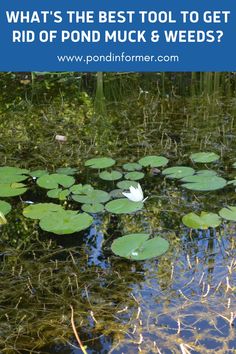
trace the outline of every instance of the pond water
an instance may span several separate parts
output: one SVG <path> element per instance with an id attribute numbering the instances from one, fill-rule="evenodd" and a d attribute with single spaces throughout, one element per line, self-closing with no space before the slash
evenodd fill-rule
<path id="1" fill-rule="evenodd" d="M 217 213 L 225 206 L 235 206 L 235 188 L 232 184 L 218 190 L 201 192 L 185 189 L 178 180 L 166 178 L 162 173 L 164 167 L 143 169 L 145 177 L 140 180 L 145 196 L 149 197 L 140 211 L 118 215 L 106 212 L 96 214 L 90 228 L 70 235 L 57 235 L 41 230 L 37 221 L 25 218 L 21 212 L 29 203 L 54 202 L 76 210 L 80 206 L 71 200 L 61 201 L 49 198 L 46 190 L 38 187 L 30 179 L 28 192 L 18 197 L 1 199 L 11 203 L 13 209 L 6 216 L 8 224 L 0 226 L 0 349 L 2 353 L 83 353 L 73 332 L 70 309 L 74 311 L 74 321 L 78 335 L 85 348 L 84 353 L 184 353 L 236 353 L 235 325 L 236 321 L 236 277 L 235 222 L 223 220 L 219 227 L 193 231 L 182 223 L 182 218 L 186 213 L 203 211 Z M 0 148 L 1 166 L 15 166 L 32 170 L 43 169 L 52 172 L 61 167 L 74 167 L 79 170 L 75 177 L 78 183 L 88 183 L 99 189 L 109 192 L 117 188 L 116 181 L 107 182 L 100 179 L 97 171 L 84 166 L 85 161 L 93 157 L 106 156 L 116 160 L 115 169 L 121 170 L 124 163 L 137 161 L 146 155 L 161 155 L 169 159 L 167 167 L 186 166 L 199 170 L 211 169 L 228 181 L 236 178 L 236 171 L 232 164 L 236 161 L 236 114 L 235 75 L 231 73 L 154 74 L 103 74 L 94 75 L 64 74 L 32 75 L 22 74 L 0 74 Z M 144 261 L 133 261 L 114 255 L 111 250 L 112 241 L 124 235 L 143 232 L 161 236 L 169 242 L 170 248 L 162 256 Z M 191 161 L 190 154 L 203 151 L 219 154 L 217 162 L 200 164 Z M 66 142 L 56 141 L 56 135 L 66 136 Z"/>

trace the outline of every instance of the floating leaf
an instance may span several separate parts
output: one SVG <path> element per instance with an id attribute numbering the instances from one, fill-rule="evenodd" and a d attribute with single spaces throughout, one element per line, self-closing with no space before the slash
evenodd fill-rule
<path id="1" fill-rule="evenodd" d="M 109 171 L 104 171 L 99 174 L 99 176 L 100 178 L 107 181 L 111 181 L 118 180 L 122 178 L 122 173 L 120 173 L 119 171 L 115 171 L 107 172 Z"/>
<path id="2" fill-rule="evenodd" d="M 1 201 L 0 199 L 0 211 L 3 215 L 7 215 L 11 210 L 12 208 L 10 204 L 4 201 Z"/>
<path id="3" fill-rule="evenodd" d="M 123 168 L 128 171 L 133 171 L 137 170 L 138 171 L 142 169 L 142 166 L 138 163 L 132 162 L 134 163 L 127 163 L 123 165 Z"/>
<path id="4" fill-rule="evenodd" d="M 141 165 L 145 167 L 149 166 L 152 167 L 159 167 L 167 165 L 167 164 L 169 160 L 166 158 L 162 156 L 147 156 L 143 158 L 142 158 L 138 161 L 140 165 Z"/>
<path id="5" fill-rule="evenodd" d="M 64 168 L 59 168 L 55 171 L 59 174 L 69 175 L 73 175 L 77 173 L 77 169 L 76 168 L 66 167 Z"/>
<path id="6" fill-rule="evenodd" d="M 122 198 L 124 197 L 122 193 L 123 191 L 123 189 L 115 189 L 113 190 L 109 193 L 112 198 Z"/>
<path id="7" fill-rule="evenodd" d="M 40 219 L 49 214 L 49 213 L 58 212 L 64 210 L 61 205 L 50 203 L 37 203 L 39 204 L 34 204 L 30 205 L 25 208 L 24 207 L 23 214 L 24 216 L 31 219 Z"/>
<path id="8" fill-rule="evenodd" d="M 0 197 L 10 197 L 17 196 L 21 195 L 27 191 L 27 189 L 24 184 L 20 183 L 14 183 L 10 184 L 0 184 Z"/>
<path id="9" fill-rule="evenodd" d="M 226 180 L 220 177 L 216 176 L 209 176 L 193 175 L 195 176 L 190 176 L 186 177 L 181 180 L 183 182 L 189 182 L 182 185 L 185 188 L 192 190 L 199 191 L 208 191 L 217 190 L 222 188 L 227 184 Z"/>
<path id="10" fill-rule="evenodd" d="M 211 176 L 217 176 L 217 172 L 212 170 L 200 170 L 196 172 L 196 175 L 201 176 L 208 176 L 206 177 Z"/>
<path id="11" fill-rule="evenodd" d="M 28 170 L 19 168 L 4 166 L 5 167 L 0 167 L 0 184 L 8 184 L 12 183 L 21 182 L 27 179 L 29 177 L 26 175 L 29 171 Z"/>
<path id="12" fill-rule="evenodd" d="M 70 192 L 74 194 L 86 194 L 92 192 L 94 190 L 93 186 L 92 186 L 89 184 L 81 185 L 83 184 L 77 184 L 73 185 L 70 189 Z"/>
<path id="13" fill-rule="evenodd" d="M 160 237 L 148 238 L 151 236 L 148 234 L 143 234 L 131 234 L 123 236 L 115 240 L 112 244 L 111 248 L 114 254 L 118 255 L 118 256 L 133 260 L 144 260 L 153 258 L 159 256 L 163 254 L 167 251 L 169 247 L 169 243 L 164 239 Z"/>
<path id="14" fill-rule="evenodd" d="M 126 198 L 121 198 L 109 202 L 105 205 L 105 209 L 109 212 L 116 214 L 122 214 L 135 212 L 142 209 L 143 205 L 143 203 L 141 202 L 133 202 L 129 200 Z"/>
<path id="15" fill-rule="evenodd" d="M 232 206 L 228 206 L 224 208 L 223 208 L 219 211 L 219 215 L 223 218 L 227 220 L 234 221 L 236 221 L 236 207 Z"/>
<path id="16" fill-rule="evenodd" d="M 83 204 L 90 204 L 99 203 L 103 203 L 107 202 L 110 198 L 110 195 L 106 192 L 101 190 L 93 190 L 84 195 L 74 195 L 72 196 L 73 200 L 74 200 Z"/>
<path id="17" fill-rule="evenodd" d="M 31 172 L 28 174 L 32 177 L 37 178 L 41 177 L 45 175 L 48 175 L 49 174 L 48 171 L 44 170 L 36 170 Z"/>
<path id="18" fill-rule="evenodd" d="M 103 211 L 104 209 L 104 208 L 103 204 L 97 203 L 93 203 L 95 204 L 83 204 L 81 207 L 81 209 L 85 212 L 94 214 L 92 213 L 99 213 Z"/>
<path id="19" fill-rule="evenodd" d="M 138 187 L 138 182 L 134 181 L 121 181 L 117 183 L 117 187 L 120 189 L 125 190 L 127 189 L 128 190 L 131 186 L 136 187 Z"/>
<path id="20" fill-rule="evenodd" d="M 42 218 L 41 219 L 39 224 L 42 229 L 49 232 L 60 235 L 65 234 L 71 234 L 89 228 L 93 221 L 93 217 L 85 213 L 79 213 L 79 215 L 76 211 L 66 210 L 62 210 L 58 212 L 52 212 Z"/>
<path id="21" fill-rule="evenodd" d="M 66 200 L 68 195 L 70 194 L 70 191 L 67 189 L 64 190 L 60 188 L 56 189 L 50 190 L 47 192 L 47 196 L 51 198 L 55 198 L 61 200 Z"/>
<path id="22" fill-rule="evenodd" d="M 41 187 L 47 189 L 57 189 L 59 186 L 60 185 L 66 188 L 72 186 L 75 181 L 75 180 L 73 177 L 61 174 L 53 174 L 49 175 L 45 175 L 39 178 L 38 177 L 37 184 Z"/>
<path id="23" fill-rule="evenodd" d="M 124 177 L 125 177 L 125 179 L 131 180 L 135 181 L 133 180 L 139 180 L 143 178 L 144 178 L 145 174 L 143 172 L 139 172 L 135 171 L 134 172 L 130 172 L 126 173 Z"/>
<path id="24" fill-rule="evenodd" d="M 192 212 L 187 214 L 182 218 L 183 223 L 188 227 L 194 229 L 199 229 L 204 230 L 210 228 L 208 227 L 212 227 L 214 228 L 220 225 L 221 223 L 221 219 L 218 214 L 213 213 L 201 212 L 200 216 Z"/>
<path id="25" fill-rule="evenodd" d="M 101 169 L 110 167 L 114 165 L 116 161 L 114 159 L 105 157 L 100 157 L 102 158 L 94 158 L 90 159 L 85 162 L 85 166 L 95 169 Z"/>
<path id="26" fill-rule="evenodd" d="M 175 167 L 171 167 L 163 170 L 162 172 L 167 178 L 176 179 L 180 179 L 184 177 L 193 175 L 195 171 L 192 168 L 183 166 L 177 166 Z"/>
<path id="27" fill-rule="evenodd" d="M 28 174 L 29 172 L 29 170 L 16 167 L 15 167 L 3 166 L 5 167 L 0 167 L 0 174 L 11 174 L 9 175 L 16 174 L 14 175 Z"/>
<path id="28" fill-rule="evenodd" d="M 198 163 L 207 163 L 214 162 L 218 160 L 219 160 L 220 156 L 216 154 L 213 152 L 198 152 L 200 153 L 195 153 L 190 155 L 190 159 L 195 162 Z"/>

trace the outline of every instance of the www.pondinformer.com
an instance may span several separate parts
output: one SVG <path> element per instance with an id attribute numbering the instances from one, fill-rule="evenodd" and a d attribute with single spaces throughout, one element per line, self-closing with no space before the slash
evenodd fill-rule
<path id="1" fill-rule="evenodd" d="M 106 63 L 113 62 L 139 62 L 143 63 L 154 62 L 175 62 L 175 63 L 180 61 L 179 55 L 130 55 L 123 52 L 120 54 L 115 54 L 111 52 L 109 54 L 105 55 L 57 55 L 57 60 L 62 63 L 84 63 L 87 65 L 91 64 L 89 63 L 104 62 L 108 62 Z"/>

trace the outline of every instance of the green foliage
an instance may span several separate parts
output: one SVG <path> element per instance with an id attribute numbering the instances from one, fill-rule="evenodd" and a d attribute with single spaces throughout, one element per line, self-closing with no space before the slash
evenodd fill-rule
<path id="1" fill-rule="evenodd" d="M 220 156 L 218 155 L 213 152 L 198 152 L 200 153 L 195 153 L 190 155 L 191 160 L 196 163 L 209 163 L 214 162 L 218 160 L 219 160 Z"/>
<path id="2" fill-rule="evenodd" d="M 4 201 L 0 200 L 0 211 L 3 215 L 7 215 L 11 210 L 12 208 L 10 204 Z"/>
<path id="3" fill-rule="evenodd" d="M 136 171 L 136 170 L 138 171 L 142 169 L 142 167 L 139 163 L 133 162 L 135 163 L 127 163 L 123 164 L 123 169 L 127 171 Z"/>
<path id="4" fill-rule="evenodd" d="M 214 175 L 213 176 L 197 175 L 192 175 L 194 176 L 189 176 L 182 179 L 183 180 L 180 181 L 185 182 L 182 186 L 190 190 L 199 191 L 209 191 L 221 189 L 226 186 L 227 182 L 225 179 Z"/>
<path id="5" fill-rule="evenodd" d="M 145 174 L 143 172 L 139 172 L 133 171 L 135 172 L 130 172 L 126 173 L 124 177 L 125 177 L 125 179 L 134 181 L 139 180 L 144 178 Z"/>
<path id="6" fill-rule="evenodd" d="M 165 169 L 162 171 L 163 175 L 164 175 L 168 178 L 175 179 L 180 179 L 184 177 L 193 175 L 195 171 L 192 168 L 183 166 L 175 166 L 177 167 L 172 167 Z"/>
<path id="7" fill-rule="evenodd" d="M 73 200 L 74 200 L 80 203 L 85 204 L 103 203 L 107 202 L 110 198 L 110 196 L 107 192 L 100 190 L 95 190 L 95 189 L 83 195 L 72 195 Z"/>
<path id="8" fill-rule="evenodd" d="M 0 197 L 11 197 L 18 196 L 24 194 L 27 190 L 26 186 L 24 184 L 20 183 L 13 183 L 9 184 L 5 183 L 6 184 L 0 184 Z"/>
<path id="9" fill-rule="evenodd" d="M 234 221 L 236 221 L 236 207 L 234 206 L 228 206 L 224 208 L 223 208 L 219 211 L 219 215 L 223 218 L 227 220 Z"/>
<path id="10" fill-rule="evenodd" d="M 93 220 L 92 216 L 91 216 L 86 213 L 79 213 L 76 211 L 66 210 L 62 210 L 57 212 L 51 212 L 46 215 L 41 219 L 39 224 L 41 228 L 45 231 L 53 233 L 58 235 L 67 234 L 71 234 L 85 229 L 91 226 Z"/>
<path id="11" fill-rule="evenodd" d="M 58 199 L 64 201 L 62 200 L 66 200 L 70 193 L 69 189 L 66 189 L 64 190 L 60 188 L 56 188 L 58 189 L 53 189 L 48 191 L 47 194 L 48 197 Z"/>
<path id="12" fill-rule="evenodd" d="M 108 181 L 112 181 L 121 179 L 123 174 L 118 171 L 114 171 L 108 172 L 109 171 L 104 171 L 100 173 L 99 172 L 99 177 L 104 180 Z"/>
<path id="13" fill-rule="evenodd" d="M 92 185 L 88 184 L 83 185 L 81 184 L 76 184 L 74 185 L 69 189 L 71 193 L 76 194 L 86 194 L 92 192 L 94 189 Z"/>
<path id="14" fill-rule="evenodd" d="M 4 166 L 5 167 L 0 167 L 0 184 L 9 184 L 19 182 L 21 182 L 27 179 L 29 177 L 25 174 L 28 174 L 29 171 L 28 170 L 19 168 Z"/>
<path id="15" fill-rule="evenodd" d="M 55 189 L 59 188 L 59 185 L 64 187 L 67 188 L 71 186 L 75 183 L 75 179 L 73 177 L 62 174 L 53 174 L 49 175 L 44 175 L 37 179 L 37 184 L 41 187 L 47 189 Z"/>
<path id="16" fill-rule="evenodd" d="M 143 205 L 143 203 L 141 202 L 135 202 L 131 201 L 126 198 L 121 198 L 109 202 L 105 205 L 105 209 L 109 212 L 115 214 L 121 214 L 132 213 L 142 209 Z"/>
<path id="17" fill-rule="evenodd" d="M 137 261 L 149 259 L 159 256 L 163 254 L 167 251 L 169 247 L 169 243 L 164 239 L 160 237 L 148 238 L 151 236 L 148 234 L 130 234 L 121 237 L 115 240 L 112 244 L 111 248 L 114 254 L 128 259 Z"/>
<path id="18" fill-rule="evenodd" d="M 142 158 L 137 162 L 141 165 L 145 167 L 161 167 L 167 165 L 167 164 L 169 160 L 166 158 L 162 156 L 147 156 Z"/>
<path id="19" fill-rule="evenodd" d="M 34 204 L 30 205 L 25 208 L 24 207 L 23 214 L 24 216 L 31 219 L 41 219 L 50 213 L 51 214 L 54 212 L 58 212 L 63 210 L 62 206 L 57 204 L 49 203 L 37 203 L 39 204 Z"/>
<path id="20" fill-rule="evenodd" d="M 198 229 L 205 230 L 209 228 L 210 227 L 214 228 L 220 225 L 221 223 L 221 219 L 218 214 L 205 212 L 201 212 L 200 216 L 193 212 L 186 214 L 182 219 L 183 223 L 188 227 L 194 229 Z"/>
<path id="21" fill-rule="evenodd" d="M 44 170 L 36 170 L 31 172 L 28 174 L 32 177 L 37 178 L 41 177 L 45 175 L 48 175 L 49 174 L 48 171 Z"/>
<path id="22" fill-rule="evenodd" d="M 138 182 L 134 181 L 121 181 L 117 183 L 117 187 L 120 189 L 125 190 L 130 188 L 131 186 L 136 187 L 138 186 Z"/>
<path id="23" fill-rule="evenodd" d="M 100 169 L 107 168 L 112 166 L 117 162 L 114 159 L 105 157 L 100 157 L 102 158 L 94 158 L 90 159 L 85 162 L 85 166 L 95 169 Z"/>
<path id="24" fill-rule="evenodd" d="M 77 169 L 76 168 L 66 167 L 64 168 L 58 168 L 56 171 L 56 173 L 60 174 L 69 175 L 73 175 L 77 173 Z"/>
<path id="25" fill-rule="evenodd" d="M 103 204 L 97 203 L 93 203 L 95 204 L 83 204 L 81 207 L 82 210 L 87 213 L 99 213 L 104 211 L 104 208 Z"/>

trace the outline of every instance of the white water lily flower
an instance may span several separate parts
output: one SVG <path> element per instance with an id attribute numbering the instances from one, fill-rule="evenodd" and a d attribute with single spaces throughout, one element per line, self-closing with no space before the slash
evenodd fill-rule
<path id="1" fill-rule="evenodd" d="M 130 193 L 124 192 L 121 193 L 130 200 L 134 202 L 143 202 L 149 197 L 144 198 L 143 192 L 141 187 L 139 183 L 137 187 L 130 186 Z"/>

